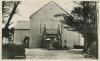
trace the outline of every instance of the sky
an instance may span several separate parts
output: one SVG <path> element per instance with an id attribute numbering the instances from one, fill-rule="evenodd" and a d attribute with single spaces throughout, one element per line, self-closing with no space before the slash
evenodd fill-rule
<path id="1" fill-rule="evenodd" d="M 11 25 L 11 27 L 16 25 L 17 21 L 30 21 L 29 17 L 35 12 L 45 5 L 49 2 L 51 1 L 55 1 L 58 5 L 64 9 L 69 13 L 70 13 L 73 8 L 73 7 L 77 6 L 71 1 L 65 0 L 25 0 L 21 1 L 21 4 L 17 7 L 18 11 L 18 13 L 13 16 L 12 21 L 13 22 L 15 23 Z"/>

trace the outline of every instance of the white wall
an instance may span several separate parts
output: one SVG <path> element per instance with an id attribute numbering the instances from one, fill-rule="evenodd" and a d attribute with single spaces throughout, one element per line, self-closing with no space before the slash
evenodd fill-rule
<path id="1" fill-rule="evenodd" d="M 23 44 L 23 41 L 26 36 L 30 37 L 29 36 L 30 32 L 29 30 L 14 30 L 14 43 L 17 44 Z"/>
<path id="2" fill-rule="evenodd" d="M 80 45 L 83 46 L 84 41 L 82 35 L 79 33 L 75 31 L 70 31 L 66 29 L 63 28 L 62 32 L 63 30 L 62 35 L 62 46 L 64 46 L 64 41 L 66 40 L 67 41 L 66 44 L 68 47 L 73 48 L 75 44 L 76 45 Z"/>

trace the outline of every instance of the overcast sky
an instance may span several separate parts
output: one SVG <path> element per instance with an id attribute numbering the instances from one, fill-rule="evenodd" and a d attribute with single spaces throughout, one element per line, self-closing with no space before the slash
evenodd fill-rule
<path id="1" fill-rule="evenodd" d="M 15 24 L 12 25 L 13 27 L 16 24 L 17 21 L 30 21 L 30 19 L 29 18 L 31 14 L 32 14 L 48 3 L 48 2 L 50 2 L 50 1 L 55 1 L 58 5 L 67 11 L 69 14 L 75 5 L 72 1 L 68 1 L 68 0 L 25 0 L 21 2 L 21 4 L 18 6 L 18 14 L 15 14 L 12 20 Z M 19 14 L 19 15 L 18 15 Z"/>

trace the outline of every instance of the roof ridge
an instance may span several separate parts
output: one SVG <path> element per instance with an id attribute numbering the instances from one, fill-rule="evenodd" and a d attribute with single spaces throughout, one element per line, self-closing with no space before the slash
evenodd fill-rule
<path id="1" fill-rule="evenodd" d="M 17 21 L 20 22 L 31 22 L 29 21 Z"/>

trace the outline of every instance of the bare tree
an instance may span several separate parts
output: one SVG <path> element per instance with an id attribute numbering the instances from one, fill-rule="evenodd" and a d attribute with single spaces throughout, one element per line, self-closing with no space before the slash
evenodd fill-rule
<path id="1" fill-rule="evenodd" d="M 9 27 L 11 23 L 10 23 L 12 19 L 12 18 L 16 12 L 17 8 L 20 3 L 20 1 L 2 1 L 2 20 L 3 18 L 2 23 L 6 24 L 5 25 L 5 26 L 2 30 L 2 37 L 9 37 Z"/>

